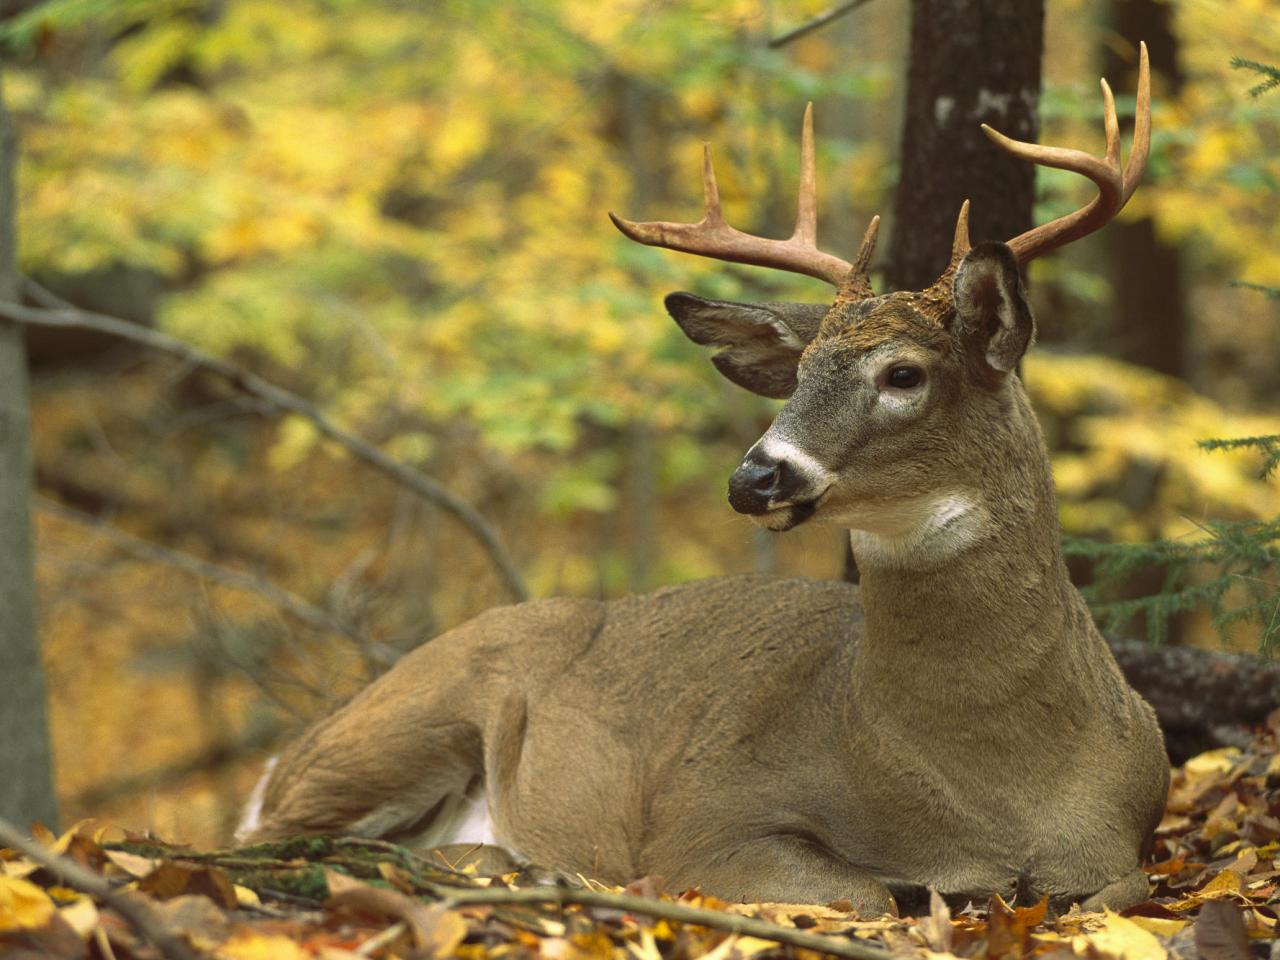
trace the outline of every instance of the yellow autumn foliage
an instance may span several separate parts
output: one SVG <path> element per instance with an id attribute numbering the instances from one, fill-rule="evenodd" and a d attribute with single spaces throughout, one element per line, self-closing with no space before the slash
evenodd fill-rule
<path id="1" fill-rule="evenodd" d="M 39 929 L 47 925 L 57 911 L 56 907 L 43 889 L 27 880 L 15 877 L 0 875 L 0 932 Z"/>

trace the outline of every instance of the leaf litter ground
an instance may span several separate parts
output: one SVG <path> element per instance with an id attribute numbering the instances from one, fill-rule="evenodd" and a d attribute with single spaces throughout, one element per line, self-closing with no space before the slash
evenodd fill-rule
<path id="1" fill-rule="evenodd" d="M 662 960 L 840 956 L 863 960 L 885 957 L 1086 960 L 1280 960 L 1277 921 L 1280 909 L 1280 718 L 1278 709 L 1245 749 L 1227 748 L 1200 755 L 1174 771 L 1169 800 L 1147 869 L 1152 883 L 1152 898 L 1123 912 L 1049 914 L 1045 903 L 1013 906 L 998 898 L 952 910 L 937 896 L 914 916 L 858 917 L 847 904 L 731 904 L 695 891 L 668 893 L 654 877 L 617 889 L 589 881 L 560 887 L 531 886 L 519 875 L 481 878 L 381 841 L 306 839 L 231 850 L 201 851 L 117 832 L 82 823 L 60 837 L 38 829 L 33 850 L 0 849 L 0 958 L 167 958 L 211 956 L 240 960 L 382 958 L 488 960 Z M 100 887 L 90 897 L 57 869 L 56 855 L 87 869 Z"/>

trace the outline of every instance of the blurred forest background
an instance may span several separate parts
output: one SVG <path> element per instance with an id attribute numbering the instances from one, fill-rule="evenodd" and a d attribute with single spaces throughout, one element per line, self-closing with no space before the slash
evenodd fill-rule
<path id="1" fill-rule="evenodd" d="M 30 303 L 69 302 L 173 335 L 309 399 L 326 417 L 437 480 L 494 525 L 532 595 L 612 596 L 691 578 L 756 569 L 837 578 L 845 549 L 837 531 L 806 527 L 780 538 L 759 533 L 725 505 L 725 479 L 776 408 L 726 383 L 662 312 L 661 296 L 677 288 L 723 298 L 823 300 L 821 282 L 643 248 L 618 236 L 604 212 L 642 219 L 697 219 L 701 142 L 712 141 L 729 221 L 770 236 L 789 230 L 803 104 L 815 102 L 823 247 L 848 258 L 872 213 L 890 214 L 899 164 L 911 8 L 902 0 L 873 0 L 829 25 L 777 46 L 769 43 L 823 12 L 828 0 L 434 0 L 132 0 L 56 0 L 13 7 L 3 24 L 5 98 L 22 138 L 17 205 L 20 264 Z M 201 844 L 225 838 L 270 746 L 430 636 L 513 596 L 489 553 L 456 517 L 362 462 L 300 413 L 285 414 L 200 367 L 103 334 L 30 328 L 38 605 L 63 819 L 92 815 Z M 1269 63 L 1280 57 L 1280 18 L 1273 0 L 1048 0 L 1040 139 L 1101 150 L 1099 75 L 1105 71 L 1131 116 L 1137 38 L 1153 47 L 1155 133 L 1147 179 L 1117 224 L 1029 270 L 1042 335 L 1024 373 L 1052 447 L 1065 531 L 1113 542 L 1202 537 L 1204 522 L 1276 516 L 1280 487 L 1261 478 L 1257 451 L 1201 452 L 1197 439 L 1280 433 L 1280 300 L 1262 288 L 1280 287 L 1280 98 L 1250 97 L 1257 76 L 1230 67 L 1233 56 Z M 1079 206 L 1093 189 L 1067 174 L 1037 173 L 1037 221 Z M 1177 641 L 1258 645 L 1247 625 L 1224 637 L 1195 612 L 1173 623 Z"/>

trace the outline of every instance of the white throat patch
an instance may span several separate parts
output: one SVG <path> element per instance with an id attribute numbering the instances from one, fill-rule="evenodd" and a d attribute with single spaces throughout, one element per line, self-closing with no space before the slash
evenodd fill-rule
<path id="1" fill-rule="evenodd" d="M 989 514 L 984 507 L 966 493 L 956 493 L 895 502 L 842 511 L 841 519 L 850 526 L 851 541 L 856 558 L 861 562 L 898 567 L 911 567 L 952 557 L 983 538 L 989 526 Z"/>

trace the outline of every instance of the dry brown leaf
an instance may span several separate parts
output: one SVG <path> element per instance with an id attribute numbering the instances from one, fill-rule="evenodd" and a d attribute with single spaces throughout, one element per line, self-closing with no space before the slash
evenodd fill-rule
<path id="1" fill-rule="evenodd" d="M 413 878 L 408 872 L 398 865 L 387 862 L 381 862 L 376 865 L 380 876 L 402 893 L 413 894 L 415 890 Z"/>
<path id="2" fill-rule="evenodd" d="M 423 919 L 427 921 L 424 929 L 414 932 L 423 939 L 413 953 L 414 960 L 436 960 L 440 958 L 452 956 L 467 934 L 467 925 L 463 918 L 456 912 L 438 905 L 426 909 Z"/>
<path id="3" fill-rule="evenodd" d="M 203 895 L 188 894 L 153 904 L 152 908 L 166 929 L 180 936 L 185 936 L 193 945 L 202 950 L 212 951 L 231 937 L 233 930 L 231 921 L 215 902 Z"/>
<path id="4" fill-rule="evenodd" d="M 1241 875 L 1228 867 L 1221 871 L 1194 895 L 1197 900 L 1208 900 L 1241 894 L 1243 885 Z"/>
<path id="5" fill-rule="evenodd" d="M 220 906 L 230 909 L 236 907 L 238 902 L 233 883 L 225 871 L 215 867 L 189 864 L 172 861 L 163 861 L 156 869 L 139 881 L 137 889 L 160 900 L 167 900 L 184 895 L 196 894 L 208 897 Z"/>
<path id="6" fill-rule="evenodd" d="M 155 859 L 141 856 L 118 850 L 105 850 L 104 853 L 108 860 L 130 876 L 137 878 L 142 878 L 153 872 L 158 866 L 160 861 Z"/>
<path id="7" fill-rule="evenodd" d="M 1212 900 L 1203 904 L 1194 926 L 1195 943 L 1202 960 L 1250 960 L 1249 939 L 1244 920 L 1238 907 L 1228 901 Z"/>
<path id="8" fill-rule="evenodd" d="M 950 910 L 945 901 L 936 889 L 930 888 L 930 914 L 920 921 L 919 926 L 926 944 L 931 949 L 938 952 L 947 953 L 951 952 L 953 943 L 953 930 Z"/>
<path id="9" fill-rule="evenodd" d="M 411 935 L 414 948 L 413 956 L 427 959 L 451 954 L 466 936 L 466 923 L 459 914 L 439 906 L 428 907 L 418 900 L 397 891 L 373 887 L 354 878 L 336 879 L 345 876 L 335 872 L 330 878 L 331 897 L 325 903 L 326 912 L 337 922 L 403 922 Z"/>

